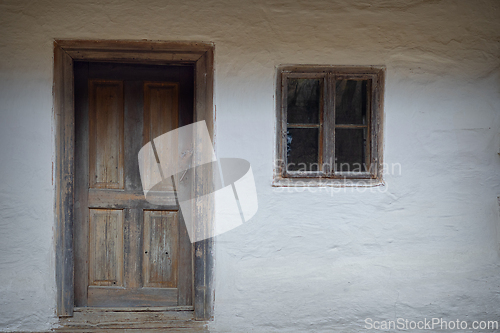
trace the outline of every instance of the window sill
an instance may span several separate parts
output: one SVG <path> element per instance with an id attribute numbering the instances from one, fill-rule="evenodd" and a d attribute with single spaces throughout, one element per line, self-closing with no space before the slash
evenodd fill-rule
<path id="1" fill-rule="evenodd" d="M 371 187 L 382 186 L 386 184 L 382 180 L 377 178 L 373 179 L 360 179 L 338 178 L 305 178 L 307 177 L 299 178 L 291 178 L 274 177 L 272 185 L 274 187 L 341 187 Z"/>

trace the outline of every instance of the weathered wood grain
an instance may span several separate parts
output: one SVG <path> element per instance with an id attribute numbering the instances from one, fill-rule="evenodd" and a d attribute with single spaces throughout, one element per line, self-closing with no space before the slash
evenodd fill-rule
<path id="1" fill-rule="evenodd" d="M 214 217 L 214 204 L 212 201 L 203 199 L 203 195 L 213 192 L 213 171 L 208 168 L 204 168 L 204 172 L 200 174 L 195 174 L 194 179 L 195 184 L 193 193 L 194 197 L 198 198 L 191 214 L 197 221 L 198 228 L 206 233 L 207 238 L 201 241 L 195 243 L 194 268 L 195 266 L 194 289 L 195 320 L 208 320 L 212 318 L 213 312 L 213 251 L 214 241 L 212 236 Z M 215 117 L 213 107 L 213 49 L 209 49 L 196 64 L 196 98 L 195 121 L 205 120 L 212 142 L 214 139 L 214 123 Z M 199 158 L 196 154 L 204 153 L 200 147 L 195 147 L 195 159 Z M 199 144 L 207 144 L 197 140 L 194 141 Z"/>
<path id="2" fill-rule="evenodd" d="M 90 188 L 99 188 L 120 189 L 124 188 L 124 106 L 123 85 L 123 81 L 93 80 L 89 80 L 89 172 Z"/>
<path id="3" fill-rule="evenodd" d="M 158 287 L 177 288 L 179 259 L 179 242 L 178 211 L 144 211 L 143 266 L 143 274 L 144 279 L 143 284 L 144 287 Z"/>
<path id="4" fill-rule="evenodd" d="M 178 292 L 177 288 L 136 288 L 132 289 L 113 287 L 89 286 L 88 292 L 89 294 L 89 306 L 112 307 L 159 306 L 177 306 Z"/>
<path id="5" fill-rule="evenodd" d="M 149 203 L 145 198 L 142 190 L 140 191 L 109 190 L 95 189 L 88 189 L 88 206 L 94 208 L 139 208 L 148 209 L 169 210 L 178 209 L 178 206 L 175 200 L 175 192 L 159 192 L 157 193 L 152 191 L 147 194 L 151 196 L 155 202 L 163 202 L 163 205 L 157 205 Z"/>
<path id="6" fill-rule="evenodd" d="M 214 118 L 213 99 L 213 45 L 209 43 L 129 41 L 89 41 L 59 40 L 54 42 L 54 111 L 56 139 L 55 175 L 56 201 L 55 209 L 56 227 L 56 277 L 58 290 L 57 311 L 59 316 L 72 316 L 73 312 L 75 291 L 73 287 L 73 232 L 79 232 L 73 228 L 73 216 L 75 212 L 73 206 L 74 188 L 73 179 L 75 175 L 74 162 L 75 155 L 74 132 L 75 117 L 73 87 L 73 60 L 92 61 L 97 60 L 111 62 L 151 64 L 193 64 L 196 69 L 195 92 L 196 90 L 195 116 L 181 117 L 189 122 L 196 120 L 206 120 L 210 134 L 213 138 Z M 200 302 L 196 303 L 197 319 L 210 319 L 212 311 L 212 266 L 211 259 L 213 255 L 211 239 L 198 249 L 204 251 L 205 262 L 199 256 L 193 266 L 198 275 L 200 286 L 195 285 Z M 81 205 L 85 206 L 84 199 L 81 201 L 75 200 L 75 208 L 82 212 Z M 182 101 L 189 100 L 189 94 L 181 90 Z M 212 217 L 211 206 L 204 213 Z M 189 111 L 189 103 L 180 108 Z M 144 327 L 141 321 L 133 329 Z M 210 183 L 211 175 L 207 174 L 206 182 Z M 191 244 L 184 242 L 183 248 L 188 248 Z M 176 322 L 170 328 L 180 327 Z M 184 300 L 190 297 L 182 296 Z M 127 211 L 127 207 L 124 212 L 126 217 Z M 82 331 L 89 331 L 84 327 Z M 184 292 L 190 293 L 187 288 Z M 88 185 L 89 180 L 85 179 Z"/>
<path id="7" fill-rule="evenodd" d="M 143 131 L 144 145 L 148 142 L 152 142 L 158 164 L 164 175 L 167 170 L 175 170 L 177 165 L 178 147 L 176 140 L 170 140 L 166 143 L 165 140 L 153 140 L 156 138 L 170 131 L 179 127 L 179 84 L 174 82 L 144 82 L 144 124 Z M 170 175 L 162 181 L 161 188 L 155 187 L 157 191 L 174 191 L 174 185 Z"/>
<path id="8" fill-rule="evenodd" d="M 136 51 L 148 54 L 156 52 L 166 52 L 171 53 L 186 52 L 190 52 L 203 54 L 213 49 L 213 44 L 211 43 L 187 41 L 163 41 L 141 40 L 89 40 L 67 39 L 58 39 L 56 42 L 68 53 L 74 52 L 78 50 L 83 50 L 110 51 L 122 53 L 124 56 L 131 57 L 129 54 L 130 51 Z M 147 61 L 143 63 L 148 63 Z"/>
<path id="9" fill-rule="evenodd" d="M 75 208 L 73 232 L 74 242 L 74 262 L 75 306 L 86 306 L 87 302 L 88 266 L 88 246 L 89 240 L 88 215 L 89 211 L 88 206 L 88 188 L 89 180 L 88 145 L 89 130 L 88 111 L 88 82 L 87 77 L 89 68 L 88 63 L 75 63 L 74 67 L 75 73 L 75 124 L 79 124 L 75 128 L 75 189 L 74 194 Z"/>
<path id="10" fill-rule="evenodd" d="M 276 140 L 277 144 L 273 186 L 346 186 L 342 179 L 349 179 L 349 186 L 374 186 L 383 184 L 382 173 L 382 137 L 383 111 L 382 106 L 385 68 L 381 66 L 340 66 L 306 65 L 282 65 L 277 68 L 276 98 L 277 134 Z M 322 102 L 325 107 L 321 144 L 323 155 L 320 159 L 327 167 L 322 172 L 286 171 L 287 151 L 287 128 L 295 126 L 287 124 L 287 80 L 291 78 L 317 78 L 324 77 L 325 93 Z M 364 124 L 335 124 L 335 117 L 336 107 L 335 100 L 335 81 L 344 80 L 367 81 L 368 96 L 366 105 L 368 122 Z M 336 129 L 365 129 L 367 138 L 364 148 L 364 160 L 367 165 L 367 171 L 361 172 L 348 172 L 336 170 L 331 166 L 339 162 L 336 158 L 335 153 Z"/>
<path id="11" fill-rule="evenodd" d="M 126 134 L 124 137 L 124 148 L 125 156 L 137 156 L 143 145 L 143 121 L 144 117 L 143 100 L 143 83 L 139 80 L 131 80 L 124 78 L 124 109 L 125 120 L 124 125 Z M 126 191 L 133 191 L 142 192 L 139 165 L 136 158 L 126 158 L 124 166 L 125 184 L 124 186 Z M 95 72 L 96 66 L 92 66 Z"/>
<path id="12" fill-rule="evenodd" d="M 151 204 L 143 195 L 137 157 L 142 145 L 165 133 L 183 125 L 180 120 L 189 121 L 189 117 L 180 117 L 179 111 L 188 112 L 188 107 L 179 108 L 179 93 L 181 89 L 187 90 L 191 87 L 177 67 L 171 68 L 178 74 L 172 73 L 164 67 L 150 67 L 96 64 L 88 64 L 88 120 L 79 114 L 78 132 L 84 134 L 88 123 L 88 156 L 80 149 L 79 164 L 88 165 L 96 171 L 89 174 L 96 177 L 96 183 L 81 184 L 82 193 L 87 193 L 86 201 L 81 200 L 90 211 L 88 226 L 90 233 L 87 251 L 84 242 L 78 252 L 89 253 L 89 280 L 86 289 L 86 300 L 79 303 L 91 306 L 131 306 L 192 304 L 192 287 L 193 275 L 191 247 L 186 247 L 188 236 L 179 225 L 179 208 L 172 181 L 169 188 L 153 188 L 148 198 L 165 204 L 159 205 Z M 163 164 L 175 164 L 179 146 L 177 141 L 165 148 L 160 141 L 156 148 Z M 147 288 L 175 288 L 176 304 L 172 300 L 172 293 L 161 293 L 151 298 Z M 160 79 L 162 71 L 175 82 L 147 81 L 148 78 Z M 118 172 L 107 172 L 109 168 L 123 171 L 123 187 L 117 180 Z M 109 164 L 121 159 L 123 164 Z M 180 235 L 185 238 L 180 249 Z M 85 219 L 80 219 L 83 226 L 87 223 Z M 77 142 L 86 140 L 84 135 Z M 147 296 L 152 300 L 148 305 Z M 78 110 L 86 108 L 78 105 Z M 161 295 L 165 296 L 162 304 Z M 114 80 L 108 79 L 109 74 Z"/>
<path id="13" fill-rule="evenodd" d="M 89 286 L 123 286 L 124 247 L 123 226 L 123 210 L 90 209 L 89 220 L 90 227 L 89 240 Z M 90 304 L 92 302 L 90 293 L 88 297 Z"/>
<path id="14" fill-rule="evenodd" d="M 57 316 L 72 316 L 74 303 L 73 280 L 74 282 L 73 267 L 73 227 L 74 205 L 73 199 L 74 181 L 74 143 L 75 137 L 73 92 L 74 94 L 73 77 L 73 60 L 58 44 L 54 42 L 54 81 L 53 90 L 56 150 L 54 167 L 55 189 L 55 204 L 54 211 L 55 215 L 56 271 L 57 295 Z"/>
<path id="15" fill-rule="evenodd" d="M 194 320 L 193 307 L 157 307 L 154 308 L 75 308 L 74 317 L 64 318 L 61 322 L 61 327 L 54 330 L 57 332 L 140 332 L 208 332 L 204 323 Z"/>

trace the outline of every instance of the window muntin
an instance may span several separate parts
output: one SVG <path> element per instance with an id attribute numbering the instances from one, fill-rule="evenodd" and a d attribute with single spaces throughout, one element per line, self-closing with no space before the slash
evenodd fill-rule
<path id="1" fill-rule="evenodd" d="M 277 159 L 275 180 L 302 178 L 306 180 L 313 178 L 340 179 L 369 179 L 380 180 L 381 169 L 380 146 L 378 142 L 381 138 L 381 92 L 383 84 L 383 67 L 346 67 L 290 66 L 278 68 L 278 140 Z"/>

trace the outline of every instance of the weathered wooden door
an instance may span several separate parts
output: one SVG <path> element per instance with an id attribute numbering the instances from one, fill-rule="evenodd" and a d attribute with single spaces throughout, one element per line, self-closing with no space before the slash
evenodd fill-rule
<path id="1" fill-rule="evenodd" d="M 142 190 L 138 161 L 138 153 L 142 146 L 158 136 L 173 129 L 193 122 L 193 103 L 194 71 L 192 66 L 156 66 L 75 62 L 75 221 L 74 231 L 75 253 L 75 306 L 115 307 L 162 306 L 192 305 L 193 262 L 192 249 L 171 181 L 162 186 L 171 192 L 162 205 L 154 205 L 145 200 Z M 192 181 L 187 177 L 184 182 Z"/>

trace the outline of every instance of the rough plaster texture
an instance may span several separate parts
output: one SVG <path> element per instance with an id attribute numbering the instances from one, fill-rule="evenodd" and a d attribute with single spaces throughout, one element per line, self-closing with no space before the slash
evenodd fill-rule
<path id="1" fill-rule="evenodd" d="M 210 325 L 214 331 L 241 332 L 364 332 L 364 318 L 379 320 L 442 318 L 446 320 L 500 320 L 500 227 L 497 197 L 500 193 L 500 106 L 500 3 L 496 1 L 320 1 L 257 0 L 253 1 L 0 1 L 0 199 L 0 330 L 45 330 L 55 325 L 54 235 L 52 165 L 54 151 L 52 103 L 53 38 L 184 40 L 215 42 L 216 58 L 217 151 L 220 157 L 242 157 L 252 162 L 261 207 L 252 221 L 216 238 L 216 278 L 215 319 Z M 384 155 L 386 164 L 399 163 L 402 171 L 385 175 L 386 186 L 362 193 L 356 190 L 287 192 L 271 186 L 275 143 L 275 66 L 281 64 L 386 65 Z"/>

